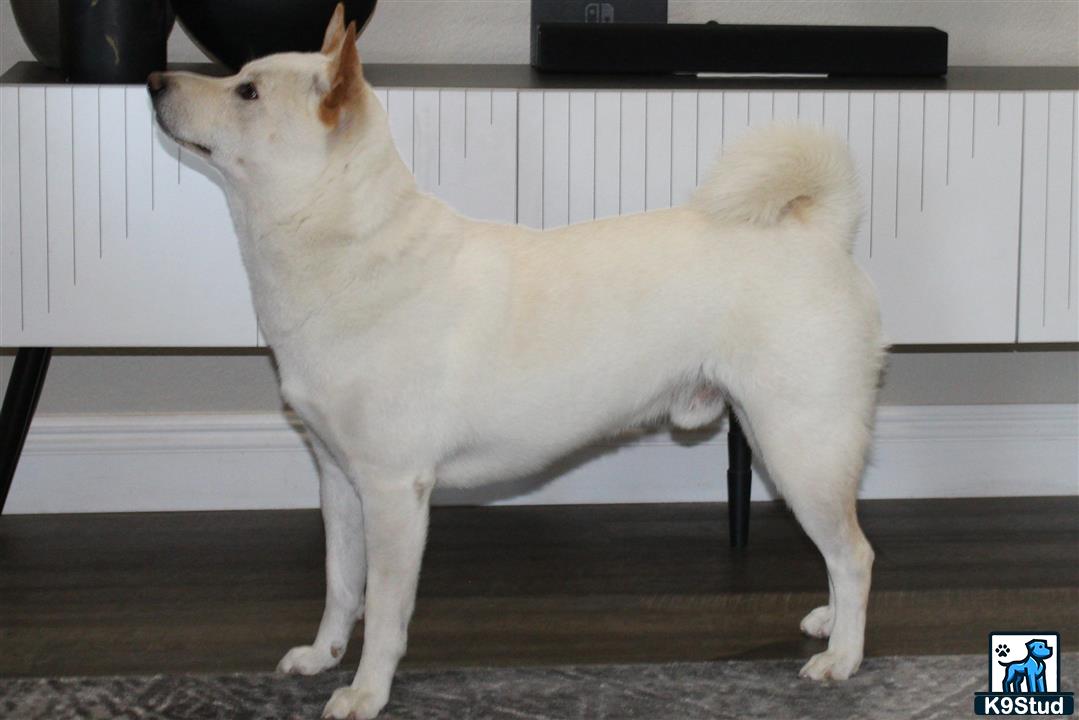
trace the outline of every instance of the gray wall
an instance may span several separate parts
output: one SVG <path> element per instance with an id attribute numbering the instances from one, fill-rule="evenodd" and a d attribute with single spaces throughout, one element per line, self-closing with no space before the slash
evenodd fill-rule
<path id="1" fill-rule="evenodd" d="M 670 0 L 671 21 L 696 22 L 712 19 L 729 22 L 933 25 L 950 32 L 950 62 L 957 65 L 1079 65 L 1079 0 L 831 0 L 745 0 L 733 2 Z M 41 402 L 41 412 L 237 412 L 271 410 L 280 407 L 271 362 L 263 353 L 63 353 L 56 357 Z M 1079 403 L 1079 352 L 1071 347 L 1060 349 L 978 349 L 967 352 L 901 352 L 893 353 L 881 398 L 886 404 Z M 525 0 L 383 0 L 361 42 L 361 52 L 367 62 L 527 63 L 529 3 Z M 14 61 L 32 59 L 13 22 L 9 0 L 0 0 L 0 69 L 6 70 Z M 175 60 L 201 60 L 202 54 L 180 30 L 170 40 L 170 57 Z M 0 383 L 6 383 L 12 356 L 0 355 Z"/>
<path id="2" fill-rule="evenodd" d="M 281 407 L 270 358 L 263 353 L 195 354 L 172 355 L 167 352 L 79 354 L 63 351 L 54 359 L 40 403 L 41 413 L 230 412 L 272 411 Z M 1079 353 L 1072 350 L 1044 351 L 942 352 L 892 353 L 881 396 L 884 404 L 903 405 L 1020 403 L 1079 403 Z M 11 354 L 0 355 L 0 372 L 5 383 L 11 367 Z"/>

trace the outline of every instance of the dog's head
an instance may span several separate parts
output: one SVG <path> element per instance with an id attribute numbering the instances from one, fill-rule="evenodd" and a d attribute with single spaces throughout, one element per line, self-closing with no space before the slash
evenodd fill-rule
<path id="1" fill-rule="evenodd" d="M 1053 652 L 1052 648 L 1048 646 L 1046 641 L 1041 639 L 1033 639 L 1025 644 L 1031 657 L 1041 660 L 1051 657 Z"/>
<path id="2" fill-rule="evenodd" d="M 217 78 L 182 72 L 152 73 L 147 82 L 159 125 L 180 144 L 206 158 L 228 175 L 241 178 L 266 170 L 285 168 L 294 173 L 324 165 L 331 143 L 357 127 L 367 92 L 356 47 L 356 23 L 344 26 L 344 5 L 338 5 L 327 29 L 320 53 L 281 53 L 249 62 L 233 77 Z"/>

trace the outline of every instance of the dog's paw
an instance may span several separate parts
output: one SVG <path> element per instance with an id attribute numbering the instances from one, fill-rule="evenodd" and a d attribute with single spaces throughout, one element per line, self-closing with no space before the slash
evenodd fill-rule
<path id="1" fill-rule="evenodd" d="M 349 687 L 341 687 L 334 691 L 322 714 L 323 719 L 346 720 L 370 720 L 376 717 L 386 703 L 388 698 L 378 696 L 366 690 Z"/>
<path id="2" fill-rule="evenodd" d="M 830 635 L 832 631 L 834 620 L 834 614 L 830 605 L 819 607 L 813 610 L 805 616 L 801 622 L 800 627 L 803 633 L 811 637 L 823 639 L 827 639 Z"/>
<path id="3" fill-rule="evenodd" d="M 336 655 L 331 651 L 323 650 L 313 646 L 300 646 L 290 649 L 277 665 L 277 672 L 284 674 L 314 675 L 337 665 L 343 654 L 343 649 L 338 650 Z"/>
<path id="4" fill-rule="evenodd" d="M 847 653 L 830 649 L 812 657 L 803 667 L 799 673 L 801 677 L 819 681 L 841 681 L 847 679 L 856 672 L 861 662 L 861 655 L 856 653 Z"/>

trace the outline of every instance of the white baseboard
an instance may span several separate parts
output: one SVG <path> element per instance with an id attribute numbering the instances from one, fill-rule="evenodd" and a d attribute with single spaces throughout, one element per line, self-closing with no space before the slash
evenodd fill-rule
<path id="1" fill-rule="evenodd" d="M 282 414 L 171 414 L 167 415 L 43 415 L 35 419 L 8 503 L 8 513 L 296 508 L 317 507 L 317 479 L 300 434 Z M 902 498 L 1067 495 L 1079 494 L 1079 405 L 995 405 L 991 406 L 917 406 L 880 408 L 871 462 L 860 493 L 866 498 Z M 720 431 L 689 446 L 678 442 L 665 433 L 647 436 L 625 444 L 600 446 L 550 478 L 511 482 L 470 491 L 436 491 L 435 502 L 442 504 L 555 504 L 725 501 L 726 433 Z M 772 489 L 755 476 L 754 499 L 773 499 Z"/>

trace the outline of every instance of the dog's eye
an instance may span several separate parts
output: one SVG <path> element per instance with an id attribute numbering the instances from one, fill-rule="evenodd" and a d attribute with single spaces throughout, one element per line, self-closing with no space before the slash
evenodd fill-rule
<path id="1" fill-rule="evenodd" d="M 243 99 L 249 101 L 255 100 L 259 97 L 257 89 L 254 84 L 249 82 L 239 85 L 236 89 L 237 95 Z"/>

